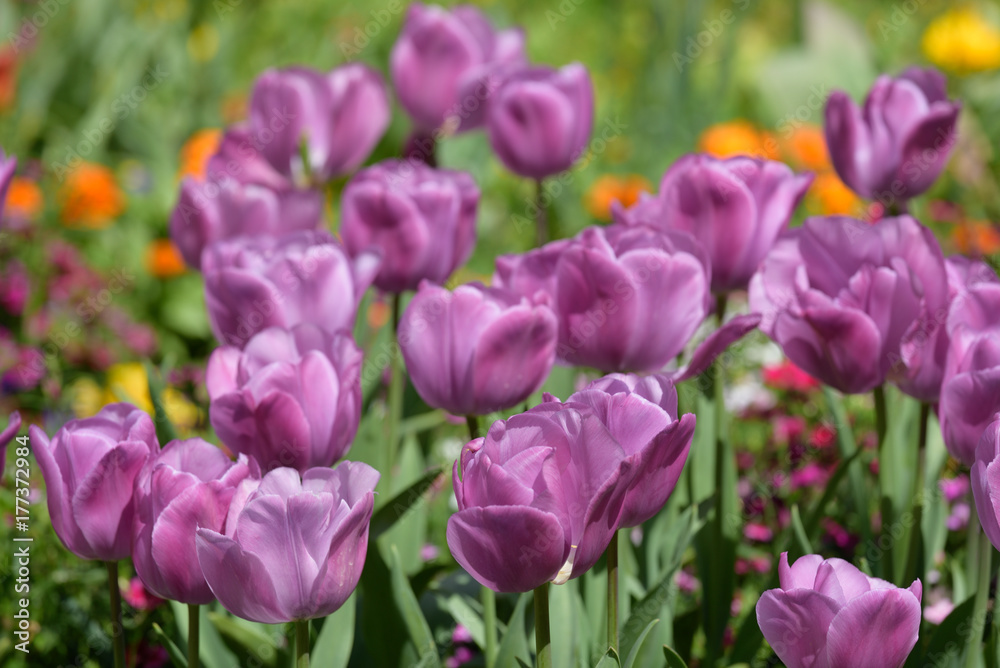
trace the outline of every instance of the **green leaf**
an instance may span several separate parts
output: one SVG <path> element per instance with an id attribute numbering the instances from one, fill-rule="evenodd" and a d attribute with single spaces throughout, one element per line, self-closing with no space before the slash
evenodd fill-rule
<path id="1" fill-rule="evenodd" d="M 524 618 L 526 605 L 533 600 L 531 591 L 520 595 L 507 626 L 507 630 L 500 641 L 495 666 L 512 666 L 517 662 L 524 662 L 530 665 L 531 659 L 531 653 L 529 648 Z"/>
<path id="2" fill-rule="evenodd" d="M 813 550 L 801 519 L 797 504 L 793 504 L 791 510 L 791 522 L 793 529 L 801 554 L 796 556 L 812 554 Z M 789 560 L 792 561 L 792 555 L 789 555 Z"/>
<path id="3" fill-rule="evenodd" d="M 188 668 L 188 663 L 185 653 L 170 639 L 158 624 L 154 622 L 152 626 L 156 639 L 165 648 L 173 663 L 178 668 Z"/>
<path id="4" fill-rule="evenodd" d="M 663 649 L 668 668 L 687 668 L 687 665 L 680 655 L 668 646 L 664 645 Z"/>
<path id="5" fill-rule="evenodd" d="M 624 668 L 632 668 L 638 656 L 644 641 L 652 629 L 659 621 L 659 619 L 653 619 L 646 627 L 635 642 L 626 659 L 624 666 Z"/>
<path id="6" fill-rule="evenodd" d="M 370 662 L 374 665 L 385 666 L 400 666 L 401 657 L 406 640 L 407 630 L 403 619 L 394 602 L 394 594 L 392 586 L 392 575 L 382 555 L 382 550 L 379 544 L 370 544 L 361 577 L 360 614 L 361 618 L 360 623 L 364 642 L 363 646 L 371 656 Z"/>
<path id="7" fill-rule="evenodd" d="M 226 646 L 238 656 L 241 664 L 247 664 L 252 660 L 254 664 L 275 668 L 279 666 L 279 653 L 275 651 L 261 651 L 262 648 L 273 648 L 276 643 L 261 630 L 243 622 L 226 613 L 210 611 L 207 616 L 218 632 Z"/>
<path id="8" fill-rule="evenodd" d="M 209 606 L 203 606 L 199 621 L 200 633 L 200 642 L 199 655 L 202 665 L 206 668 L 228 668 L 234 665 L 239 665 L 239 661 L 228 648 L 214 625 L 208 617 L 212 612 L 211 607 L 221 607 L 216 603 Z M 187 644 L 188 630 L 188 613 L 186 605 L 173 601 L 169 601 L 183 646 Z"/>
<path id="9" fill-rule="evenodd" d="M 620 668 L 621 664 L 618 655 L 613 648 L 609 648 L 595 668 Z"/>
<path id="10" fill-rule="evenodd" d="M 836 470 L 827 483 L 823 494 L 810 511 L 804 524 L 806 536 L 811 538 L 816 535 L 825 514 L 825 508 L 838 492 L 841 483 L 846 476 L 855 459 L 864 451 L 858 448 L 853 454 L 846 458 L 842 459 Z"/>
<path id="11" fill-rule="evenodd" d="M 324 619 L 322 626 L 311 651 L 311 657 L 315 665 L 327 668 L 345 668 L 348 664 L 352 652 L 354 639 L 356 607 L 356 595 L 352 594 L 342 607 Z"/>
<path id="12" fill-rule="evenodd" d="M 440 660 L 434 638 L 418 602 L 414 595 L 402 566 L 398 549 L 394 545 L 390 547 L 392 564 L 391 572 L 393 597 L 397 608 L 400 612 L 408 631 L 410 638 L 417 650 L 421 665 L 440 665 Z"/>
<path id="13" fill-rule="evenodd" d="M 177 438 L 176 430 L 166 413 L 162 399 L 162 395 L 165 388 L 160 371 L 151 364 L 148 360 L 144 360 L 143 364 L 146 371 L 149 395 L 154 409 L 154 415 L 157 438 L 162 446 Z"/>
<path id="14" fill-rule="evenodd" d="M 458 594 L 453 594 L 444 601 L 444 607 L 452 616 L 455 621 L 465 627 L 478 647 L 485 648 L 485 626 L 481 615 L 467 602 L 466 598 Z"/>
<path id="15" fill-rule="evenodd" d="M 369 531 L 369 542 L 373 543 L 402 518 L 422 499 L 425 492 L 436 483 L 443 474 L 443 467 L 436 467 L 425 474 L 408 487 L 380 507 L 373 515 Z"/>
<path id="16" fill-rule="evenodd" d="M 953 666 L 958 665 L 968 643 L 968 634 L 972 632 L 969 626 L 974 624 L 972 619 L 975 597 L 973 596 L 956 607 L 952 611 L 936 629 L 930 639 L 924 652 L 913 651 L 905 664 L 905 668 L 916 668 L 928 665 L 941 666 Z"/>

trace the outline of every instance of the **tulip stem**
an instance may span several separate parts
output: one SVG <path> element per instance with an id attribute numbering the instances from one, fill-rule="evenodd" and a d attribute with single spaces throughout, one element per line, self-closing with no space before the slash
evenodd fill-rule
<path id="1" fill-rule="evenodd" d="M 717 326 L 721 327 L 723 323 L 725 312 L 727 307 L 728 297 L 728 293 L 721 293 L 716 296 L 716 316 Z"/>
<path id="2" fill-rule="evenodd" d="M 477 415 L 466 415 L 466 421 L 470 439 L 475 441 L 479 436 L 479 420 Z"/>
<path id="3" fill-rule="evenodd" d="M 295 628 L 295 636 L 296 668 L 308 668 L 310 661 L 310 624 L 308 620 L 299 620 L 294 622 Z"/>
<path id="4" fill-rule="evenodd" d="M 188 662 L 188 668 L 199 668 L 200 664 L 199 648 L 200 638 L 200 605 L 194 604 L 188 604 L 188 650 L 187 654 Z"/>
<path id="5" fill-rule="evenodd" d="M 551 668 L 552 662 L 550 635 L 548 589 L 550 584 L 546 582 L 534 589 L 535 636 L 536 646 L 536 668 Z"/>
<path id="6" fill-rule="evenodd" d="M 115 668 L 125 668 L 126 664 L 125 655 L 125 648 L 124 629 L 122 621 L 121 599 L 118 578 L 118 562 L 109 560 L 106 564 L 108 576 L 112 623 L 112 633 Z"/>
<path id="7" fill-rule="evenodd" d="M 535 181 L 536 189 L 535 195 L 536 219 L 536 235 L 537 245 L 541 247 L 550 240 L 556 237 L 553 222 L 549 217 L 545 201 L 545 193 L 542 178 Z"/>
<path id="8" fill-rule="evenodd" d="M 978 517 L 973 503 L 969 520 L 970 525 L 974 523 L 976 527 L 969 535 L 969 544 L 968 548 L 977 550 L 978 576 L 975 593 L 975 599 L 967 647 L 965 664 L 966 668 L 974 668 L 978 665 L 982 652 L 982 638 L 986 620 L 992 574 L 991 569 L 992 546 L 989 540 L 979 527 Z"/>
<path id="9" fill-rule="evenodd" d="M 398 329 L 400 317 L 401 295 L 397 293 L 392 295 L 392 334 L 394 346 L 390 364 L 390 382 L 388 398 L 388 431 L 387 456 L 388 464 L 386 468 L 387 477 L 391 477 L 395 461 L 399 435 L 399 425 L 402 418 L 402 413 L 405 384 L 404 368 L 402 362 L 402 354 L 398 342 Z"/>
<path id="10" fill-rule="evenodd" d="M 917 469 L 913 489 L 913 511 L 912 515 L 914 520 L 911 530 L 910 542 L 903 580 L 901 584 L 905 585 L 917 577 L 923 578 L 923 573 L 918 563 L 922 536 L 922 519 L 926 481 L 926 446 L 930 413 L 930 404 L 926 402 L 921 402 L 918 429 L 918 434 L 916 460 Z"/>
<path id="11" fill-rule="evenodd" d="M 618 531 L 614 531 L 606 552 L 607 564 L 607 637 L 610 648 L 615 650 L 617 655 L 619 649 L 618 624 L 618 546 L 619 540 Z"/>
<path id="12" fill-rule="evenodd" d="M 878 474 L 880 493 L 881 536 L 889 535 L 893 520 L 891 513 L 891 504 L 889 500 L 887 480 L 890 467 L 886 467 L 886 437 L 887 427 L 885 394 L 883 384 L 873 388 L 879 469 Z M 894 566 L 893 547 L 893 542 L 890 538 L 881 559 L 881 578 L 891 582 L 895 582 L 893 575 Z"/>

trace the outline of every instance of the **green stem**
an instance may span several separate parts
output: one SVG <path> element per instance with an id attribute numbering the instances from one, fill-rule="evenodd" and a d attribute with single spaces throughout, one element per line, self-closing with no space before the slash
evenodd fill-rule
<path id="1" fill-rule="evenodd" d="M 397 293 L 392 295 L 392 333 L 394 345 L 392 349 L 390 373 L 390 383 L 388 399 L 388 423 L 387 454 L 388 464 L 385 470 L 388 474 L 387 478 L 391 477 L 395 461 L 399 436 L 399 428 L 402 417 L 402 406 L 405 387 L 405 370 L 402 363 L 402 355 L 398 342 L 398 328 L 400 316 L 401 300 L 401 295 Z"/>
<path id="2" fill-rule="evenodd" d="M 485 650 L 484 655 L 487 668 L 493 668 L 495 664 L 498 644 L 496 601 L 495 592 L 487 586 L 481 586 L 481 601 L 484 611 Z M 469 414 L 466 418 L 470 439 L 476 440 L 479 434 L 479 416 Z"/>
<path id="3" fill-rule="evenodd" d="M 618 586 L 619 582 L 618 569 L 618 548 L 619 538 L 617 530 L 613 535 L 606 552 L 607 560 L 607 636 L 609 645 L 617 654 L 619 650 L 618 623 L 618 603 L 619 599 Z"/>
<path id="4" fill-rule="evenodd" d="M 917 468 L 913 490 L 913 516 L 914 520 L 911 530 L 910 543 L 906 565 L 902 582 L 904 586 L 918 576 L 922 578 L 923 574 L 918 563 L 922 545 L 922 518 L 926 481 L 926 445 L 928 433 L 928 424 L 930 416 L 930 404 L 922 401 L 920 409 L 916 458 Z"/>
<path id="5" fill-rule="evenodd" d="M 479 418 L 475 415 L 466 415 L 466 421 L 469 433 L 470 439 L 474 440 L 479 437 Z"/>
<path id="6" fill-rule="evenodd" d="M 878 442 L 878 451 L 881 459 L 882 450 L 885 440 L 887 426 L 886 421 L 886 406 L 884 390 L 884 386 L 880 385 L 873 389 L 873 395 L 875 407 L 876 430 Z"/>
<path id="7" fill-rule="evenodd" d="M 887 429 L 886 404 L 884 386 L 880 385 L 873 390 L 877 439 L 877 447 L 879 466 L 879 474 L 881 529 L 881 536 L 891 535 L 890 531 L 893 520 L 892 515 L 891 501 L 889 497 L 887 481 L 890 467 L 886 461 L 886 435 Z M 881 578 L 891 582 L 895 582 L 893 575 L 893 541 L 889 540 L 881 560 Z"/>
<path id="8" fill-rule="evenodd" d="M 200 605 L 194 604 L 188 604 L 188 650 L 187 654 L 188 662 L 188 668 L 199 668 L 200 664 L 199 648 L 200 638 Z"/>
<path id="9" fill-rule="evenodd" d="M 552 652 L 550 639 L 548 588 L 551 585 L 547 582 L 537 587 L 534 591 L 535 631 L 536 647 L 536 668 L 552 668 Z"/>
<path id="10" fill-rule="evenodd" d="M 968 503 L 970 507 L 970 517 L 968 521 L 967 530 L 966 571 L 966 577 L 971 586 L 972 579 L 978 571 L 979 559 L 979 555 L 977 547 L 978 535 L 981 529 L 981 526 L 978 520 L 978 514 L 974 499 L 971 490 L 968 494 Z"/>
<path id="11" fill-rule="evenodd" d="M 728 294 L 724 292 L 716 295 L 716 322 L 718 327 L 722 326 L 727 305 L 728 299 Z"/>
<path id="12" fill-rule="evenodd" d="M 106 564 L 108 578 L 112 623 L 112 632 L 115 668 L 126 668 L 124 629 L 122 621 L 121 599 L 118 578 L 118 562 L 109 560 Z"/>
<path id="13" fill-rule="evenodd" d="M 978 515 L 973 507 L 969 522 L 976 525 L 976 530 L 969 534 L 969 549 L 977 549 L 978 555 L 977 559 L 978 573 L 974 605 L 965 663 L 966 668 L 975 668 L 979 663 L 978 659 L 982 656 L 982 637 L 986 619 L 990 586 L 992 577 L 991 568 L 992 546 L 989 540 L 979 528 Z"/>
<path id="14" fill-rule="evenodd" d="M 536 238 L 537 246 L 541 247 L 555 236 L 553 228 L 551 230 L 552 222 L 549 218 L 547 210 L 544 201 L 544 194 L 543 180 L 540 179 L 535 182 L 536 188 L 535 194 L 536 220 Z"/>
<path id="15" fill-rule="evenodd" d="M 295 636 L 296 668 L 309 668 L 310 660 L 310 624 L 308 620 L 300 620 L 294 622 L 295 628 Z"/>

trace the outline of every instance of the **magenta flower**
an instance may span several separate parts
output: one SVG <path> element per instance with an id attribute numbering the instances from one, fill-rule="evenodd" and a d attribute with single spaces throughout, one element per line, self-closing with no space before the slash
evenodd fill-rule
<path id="1" fill-rule="evenodd" d="M 501 162 L 511 171 L 521 176 L 537 180 L 565 171 L 583 154 L 593 127 L 594 100 L 592 83 L 587 69 L 578 62 L 556 70 L 546 67 L 523 68 L 506 76 L 491 97 L 487 115 L 487 127 L 490 143 Z"/>
<path id="2" fill-rule="evenodd" d="M 777 655 L 788 668 L 900 668 L 916 643 L 921 619 L 921 582 L 916 579 L 908 589 L 898 588 L 888 582 L 867 576 L 848 562 L 838 559 L 824 559 L 818 555 L 805 555 L 789 567 L 787 553 L 782 553 L 779 565 L 780 588 L 766 591 L 757 603 L 756 612 L 761 631 Z"/>
<path id="3" fill-rule="evenodd" d="M 782 347 L 787 358 L 811 375 L 845 393 L 863 393 L 884 382 L 891 368 L 899 361 L 902 341 L 919 320 L 947 303 L 947 282 L 943 256 L 933 233 L 909 216 L 882 219 L 875 225 L 840 216 L 811 218 L 781 239 L 750 282 L 750 309 L 763 315 L 761 329 Z"/>
<path id="4" fill-rule="evenodd" d="M 229 127 L 225 131 L 215 154 L 211 156 L 206 167 L 207 180 L 219 183 L 235 180 L 239 183 L 261 186 L 277 192 L 285 192 L 296 188 L 290 177 L 278 172 L 263 154 L 264 144 L 254 133 L 249 123 L 244 122 Z"/>
<path id="5" fill-rule="evenodd" d="M 677 232 L 660 232 L 651 228 L 618 226 L 587 228 L 570 242 L 559 241 L 525 255 L 498 259 L 495 284 L 520 291 L 529 297 L 539 290 L 549 291 L 559 321 L 558 359 L 565 364 L 590 366 L 603 371 L 658 371 L 681 352 L 709 311 L 710 268 L 703 248 L 688 234 Z"/>
<path id="6" fill-rule="evenodd" d="M 381 290 L 395 293 L 416 289 L 422 280 L 443 284 L 454 270 L 463 264 L 470 255 L 476 239 L 476 215 L 480 192 L 469 174 L 458 171 L 431 168 L 421 163 L 388 160 L 361 171 L 348 183 L 343 192 L 340 230 L 346 250 L 354 258 L 374 250 L 382 256 L 382 264 L 373 283 Z"/>
<path id="7" fill-rule="evenodd" d="M 243 480 L 230 505 L 224 533 L 207 528 L 196 529 L 197 558 L 209 587 L 225 608 L 241 618 L 264 623 L 280 623 L 324 617 L 339 609 L 357 586 L 366 557 L 369 527 L 379 473 L 364 463 L 342 462 L 336 469 L 312 468 L 301 475 L 290 468 L 274 469 L 261 480 Z"/>
<path id="8" fill-rule="evenodd" d="M 979 441 L 976 449 L 975 460 L 971 468 L 971 485 L 977 512 L 984 531 L 994 547 L 1000 545 L 1000 473 L 1000 415 L 995 415 Z"/>
<path id="9" fill-rule="evenodd" d="M 825 111 L 825 133 L 831 160 L 839 176 L 850 188 L 863 197 L 877 200 L 889 207 L 918 195 L 928 189 L 944 168 L 956 139 L 956 124 L 961 105 L 948 100 L 944 75 L 934 70 L 913 67 L 895 79 L 885 75 L 878 77 L 868 94 L 863 108 L 859 108 L 843 91 L 834 91 L 828 99 Z"/>
<path id="10" fill-rule="evenodd" d="M 378 268 L 377 256 L 371 253 L 358 253 L 352 261 L 330 234 L 324 231 L 298 231 L 279 237 L 240 238 L 216 243 L 206 249 L 202 256 L 202 269 L 205 280 L 205 298 L 213 331 L 220 343 L 242 347 L 255 333 L 271 326 L 290 328 L 301 323 L 314 324 L 328 332 L 352 328 L 358 304 Z"/>
<path id="11" fill-rule="evenodd" d="M 135 519 L 132 529 L 132 557 L 136 572 L 148 590 L 159 597 L 189 604 L 206 604 L 215 599 L 197 562 L 195 532 L 199 527 L 222 532 L 231 500 L 239 483 L 249 477 L 260 478 L 260 471 L 256 462 L 243 455 L 234 463 L 218 447 L 198 438 L 172 441 L 146 463 L 135 481 Z"/>
<path id="12" fill-rule="evenodd" d="M 208 363 L 206 382 L 211 401 L 209 419 L 223 443 L 232 450 L 255 458 L 265 471 L 284 466 L 304 471 L 315 466 L 330 466 L 348 451 L 360 423 L 361 394 L 360 377 L 362 353 L 347 331 L 330 334 L 313 325 L 301 324 L 289 330 L 273 327 L 256 334 L 243 350 L 233 346 L 220 347 L 213 352 Z"/>
<path id="13" fill-rule="evenodd" d="M 17 167 L 17 159 L 13 156 L 7 156 L 1 147 L 0 149 L 0 221 L 2 221 L 5 201 L 7 196 L 7 192 L 12 181 Z"/>
<path id="14" fill-rule="evenodd" d="M 388 97 L 381 74 L 361 63 L 349 63 L 325 73 L 303 67 L 266 70 L 255 82 L 250 102 L 250 131 L 261 153 L 276 170 L 297 183 L 303 182 L 307 172 L 320 182 L 347 173 L 358 167 L 369 155 L 387 128 L 390 118 Z M 302 162 L 301 145 L 305 143 L 309 161 L 308 169 Z"/>
<path id="15" fill-rule="evenodd" d="M 480 87 L 494 70 L 525 62 L 523 32 L 518 29 L 496 31 L 480 10 L 470 5 L 459 5 L 448 11 L 438 6 L 415 3 L 409 6 L 403 28 L 390 56 L 391 77 L 400 102 L 419 128 L 426 132 L 437 129 L 450 119 L 460 119 L 464 130 L 481 124 L 482 111 L 491 91 Z"/>
<path id="16" fill-rule="evenodd" d="M 13 441 L 21 427 L 22 422 L 21 417 L 19 412 L 15 411 L 9 415 L 7 427 L 0 432 L 0 476 L 2 476 L 6 459 L 6 450 L 9 443 Z"/>
<path id="17" fill-rule="evenodd" d="M 453 292 L 424 281 L 400 320 L 399 342 L 409 375 L 418 393 L 431 406 L 459 415 L 479 415 L 516 406 L 541 387 L 554 364 L 558 322 L 544 295 L 530 299 L 501 288 L 488 288 L 476 283 L 458 286 Z"/>
<path id="18" fill-rule="evenodd" d="M 624 210 L 616 201 L 614 208 L 615 221 L 627 224 L 646 224 L 690 233 L 702 243 L 711 259 L 713 292 L 719 293 L 746 288 L 752 275 L 787 225 L 813 179 L 811 174 L 796 174 L 781 162 L 740 157 L 721 160 L 708 155 L 693 154 L 682 157 L 664 174 L 657 197 L 643 200 L 632 209 Z"/>
<path id="19" fill-rule="evenodd" d="M 188 265 L 196 269 L 200 269 L 202 249 L 215 242 L 240 237 L 275 236 L 299 230 L 313 230 L 320 226 L 323 198 L 319 191 L 291 189 L 283 192 L 252 184 L 243 184 L 231 179 L 219 182 L 197 180 L 186 177 L 181 184 L 179 199 L 170 218 L 170 235 Z"/>
<path id="20" fill-rule="evenodd" d="M 133 482 L 147 460 L 159 451 L 154 425 L 148 414 L 125 402 L 105 406 L 95 417 L 72 420 L 62 427 L 51 440 L 41 429 L 33 425 L 30 429 L 31 443 L 45 482 L 52 525 L 58 537 L 69 550 L 82 559 L 116 561 L 130 556 L 134 512 Z"/>

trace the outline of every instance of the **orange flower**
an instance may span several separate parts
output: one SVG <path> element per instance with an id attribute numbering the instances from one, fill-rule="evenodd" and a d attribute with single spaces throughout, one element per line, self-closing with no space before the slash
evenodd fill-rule
<path id="1" fill-rule="evenodd" d="M 61 217 L 65 225 L 72 227 L 82 227 L 92 229 L 106 228 L 125 209 L 125 198 L 111 170 L 103 165 L 84 162 L 69 173 L 59 192 L 59 199 L 61 206 Z"/>
<path id="2" fill-rule="evenodd" d="M 745 155 L 776 160 L 779 156 L 777 142 L 771 133 L 760 130 L 750 122 L 742 119 L 712 125 L 703 132 L 698 143 L 698 150 L 720 158 L 725 158 L 737 155 Z"/>
<path id="3" fill-rule="evenodd" d="M 170 239 L 157 239 L 150 243 L 146 252 L 146 266 L 150 274 L 158 278 L 164 279 L 179 275 L 186 271 L 186 267 L 180 252 Z"/>
<path id="4" fill-rule="evenodd" d="M 808 205 L 810 209 L 823 215 L 857 215 L 863 203 L 839 178 L 833 171 L 825 171 L 817 174 L 808 192 Z"/>
<path id="5" fill-rule="evenodd" d="M 35 181 L 22 177 L 14 177 L 10 184 L 4 206 L 6 214 L 15 217 L 31 220 L 36 218 L 43 206 L 43 198 L 41 190 Z"/>
<path id="6" fill-rule="evenodd" d="M 790 162 L 797 167 L 819 171 L 831 169 L 831 165 L 827 149 L 824 133 L 821 127 L 814 125 L 801 125 L 794 130 L 789 138 L 784 142 L 783 146 Z"/>
<path id="7" fill-rule="evenodd" d="M 178 177 L 191 176 L 199 180 L 204 179 L 208 161 L 217 150 L 221 141 L 222 133 L 220 129 L 210 128 L 200 130 L 193 134 L 187 141 L 181 149 L 181 165 L 179 170 Z"/>
<path id="8" fill-rule="evenodd" d="M 961 253 L 978 257 L 995 254 L 1000 251 L 1000 229 L 994 224 L 984 221 L 965 221 L 955 227 L 952 237 L 957 247 Z"/>
<path id="9" fill-rule="evenodd" d="M 620 176 L 608 174 L 600 177 L 591 185 L 585 196 L 585 207 L 591 215 L 600 220 L 611 220 L 611 205 L 615 201 L 620 202 L 623 207 L 628 208 L 638 201 L 641 193 L 651 191 L 652 187 L 646 179 L 638 175 L 630 175 Z"/>
<path id="10" fill-rule="evenodd" d="M 379 329 L 388 323 L 390 316 L 390 307 L 385 301 L 374 301 L 369 307 L 367 315 L 367 324 L 373 329 Z"/>

